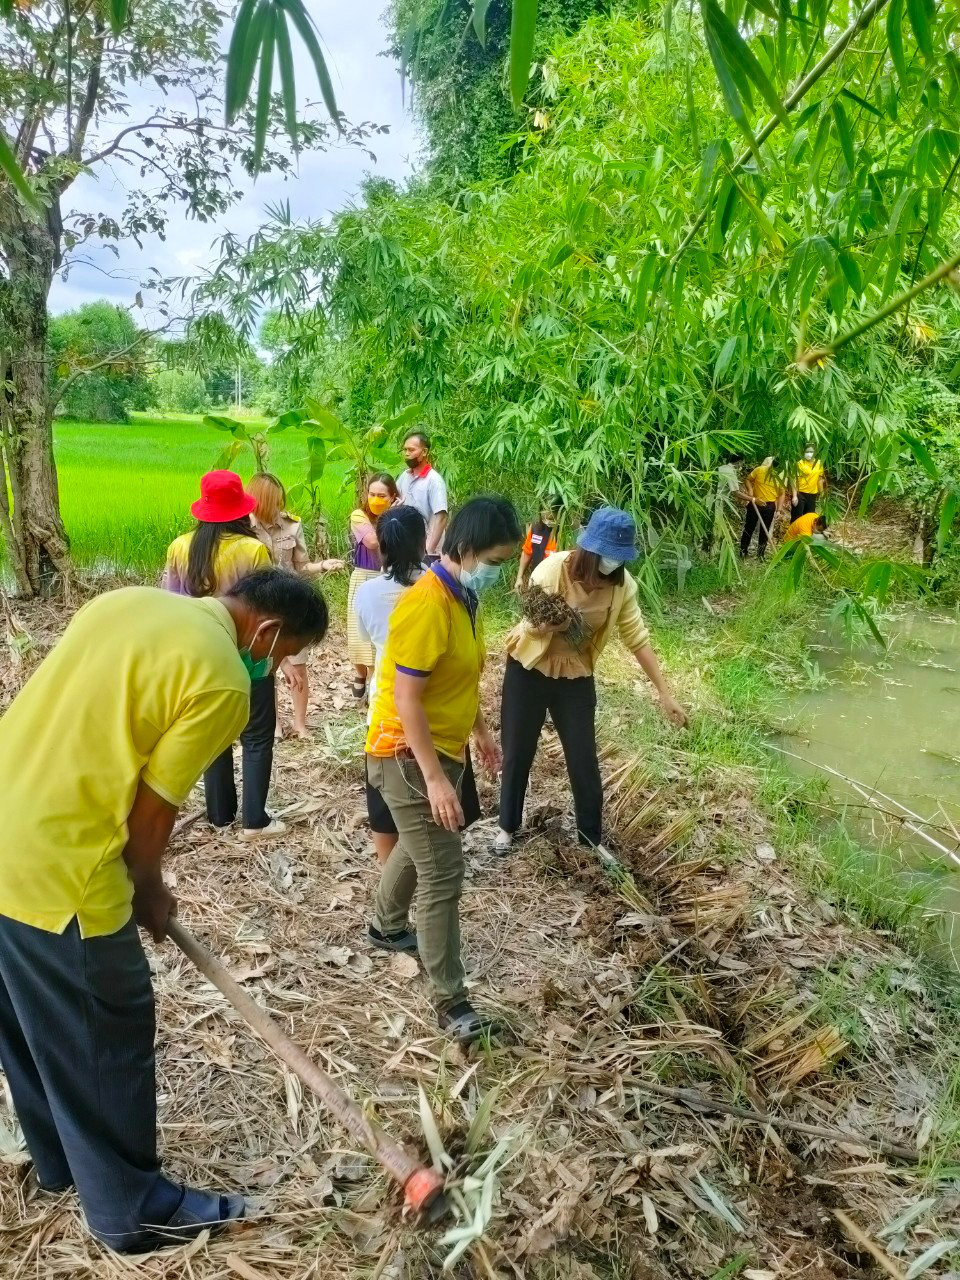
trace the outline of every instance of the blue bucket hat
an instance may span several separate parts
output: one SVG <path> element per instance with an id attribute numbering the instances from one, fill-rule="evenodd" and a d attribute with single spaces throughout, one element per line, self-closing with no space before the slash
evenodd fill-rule
<path id="1" fill-rule="evenodd" d="M 585 528 L 578 537 L 578 546 L 587 551 L 625 563 L 636 558 L 639 553 L 636 543 L 636 525 L 634 519 L 625 511 L 610 507 L 603 507 L 594 512 Z"/>

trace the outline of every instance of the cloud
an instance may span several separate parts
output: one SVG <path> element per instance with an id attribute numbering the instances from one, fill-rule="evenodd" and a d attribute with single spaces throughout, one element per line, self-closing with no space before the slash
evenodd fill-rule
<path id="1" fill-rule="evenodd" d="M 351 203 L 367 173 L 400 181 L 409 175 L 421 147 L 414 122 L 402 105 L 399 73 L 394 60 L 381 56 L 389 38 L 381 16 L 385 0 L 351 0 L 345 4 L 323 7 L 317 17 L 340 108 L 351 122 L 369 121 L 389 126 L 389 133 L 370 140 L 376 163 L 360 149 L 335 146 L 327 152 L 302 154 L 298 173 L 289 179 L 269 174 L 247 187 L 241 200 L 216 222 L 201 223 L 174 210 L 164 239 L 145 236 L 142 248 L 130 240 L 111 246 L 91 241 L 69 265 L 65 276 L 56 278 L 49 302 L 55 314 L 102 296 L 131 306 L 141 282 L 155 265 L 162 274 L 190 274 L 217 261 L 215 242 L 228 230 L 243 240 L 266 222 L 265 206 L 287 200 L 296 219 L 319 219 Z M 98 166 L 94 173 L 80 176 L 69 192 L 65 207 L 117 216 L 125 204 L 127 185 L 140 181 L 138 171 L 117 163 Z M 317 100 L 315 73 L 304 51 L 295 43 L 298 98 Z M 154 95 L 142 87 L 128 91 L 131 111 L 148 113 L 156 105 Z"/>

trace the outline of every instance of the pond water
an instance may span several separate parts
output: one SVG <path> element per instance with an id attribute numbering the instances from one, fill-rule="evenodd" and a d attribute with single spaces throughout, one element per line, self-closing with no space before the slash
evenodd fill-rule
<path id="1" fill-rule="evenodd" d="M 928 882 L 930 907 L 941 915 L 941 932 L 954 957 L 960 960 L 960 616 L 954 613 L 916 611 L 893 619 L 884 630 L 891 643 L 885 654 L 875 646 L 851 649 L 846 642 L 821 633 L 812 644 L 808 689 L 792 696 L 780 745 L 795 768 L 806 773 L 823 773 L 822 765 L 844 776 L 844 780 L 828 773 L 834 795 L 849 805 L 847 813 L 864 842 L 897 861 L 911 877 L 921 876 Z M 904 808 L 921 820 L 906 817 Z"/>

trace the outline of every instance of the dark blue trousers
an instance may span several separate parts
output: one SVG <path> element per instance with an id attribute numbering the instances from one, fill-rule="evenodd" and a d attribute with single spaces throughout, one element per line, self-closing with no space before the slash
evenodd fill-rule
<path id="1" fill-rule="evenodd" d="M 40 1185 L 52 1189 L 75 1185 L 91 1232 L 117 1249 L 148 1224 L 166 1224 L 177 1208 L 183 1190 L 161 1175 L 156 1146 L 155 1015 L 150 973 L 136 925 L 132 920 L 115 934 L 83 940 L 75 918 L 60 936 L 0 916 L 0 1059 Z"/>

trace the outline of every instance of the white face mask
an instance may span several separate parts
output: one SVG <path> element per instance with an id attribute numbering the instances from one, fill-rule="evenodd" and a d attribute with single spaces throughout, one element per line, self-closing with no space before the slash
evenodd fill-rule
<path id="1" fill-rule="evenodd" d="M 814 450 L 806 450 L 804 456 L 805 460 L 812 461 L 814 457 Z"/>
<path id="2" fill-rule="evenodd" d="M 618 568 L 622 567 L 622 561 L 604 556 L 599 557 L 599 569 L 601 574 L 605 575 L 609 575 L 615 572 Z"/>

